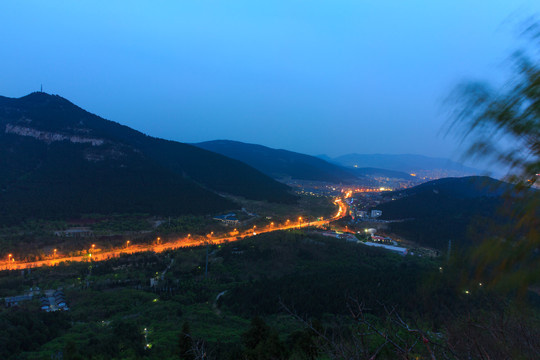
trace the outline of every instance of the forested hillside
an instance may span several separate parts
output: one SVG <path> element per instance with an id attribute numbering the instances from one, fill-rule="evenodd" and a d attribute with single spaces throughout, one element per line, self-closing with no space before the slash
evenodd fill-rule
<path id="1" fill-rule="evenodd" d="M 390 224 L 392 231 L 420 244 L 443 250 L 447 249 L 450 241 L 456 246 L 469 246 L 482 239 L 488 234 L 492 234 L 497 231 L 497 226 L 508 220 L 501 208 L 505 201 L 503 197 L 506 191 L 511 189 L 511 185 L 486 177 L 466 177 L 462 178 L 446 178 L 425 183 L 412 188 L 395 192 L 387 195 L 387 202 L 376 207 L 383 211 L 382 218 L 388 220 L 404 219 L 407 221 Z M 483 233 L 483 237 L 478 237 L 478 233 Z"/>
<path id="2" fill-rule="evenodd" d="M 212 213 L 238 207 L 216 193 L 228 193 L 252 199 L 285 202 L 295 201 L 288 188 L 256 170 L 238 161 L 189 145 L 150 137 L 127 127 L 91 114 L 60 97 L 41 93 L 34 93 L 18 99 L 0 97 L 0 218 L 0 224 L 13 224 L 28 218 L 58 218 L 89 213 L 140 212 L 161 215 Z"/>

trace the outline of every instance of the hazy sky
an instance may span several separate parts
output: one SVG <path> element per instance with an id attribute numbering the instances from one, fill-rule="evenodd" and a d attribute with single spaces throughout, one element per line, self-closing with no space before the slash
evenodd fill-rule
<path id="1" fill-rule="evenodd" d="M 455 84 L 467 78 L 501 80 L 506 59 L 518 44 L 518 23 L 540 13 L 540 1 L 512 0 L 406 0 L 359 0 L 185 1 L 1 0 L 0 5 L 0 96 L 19 97 L 43 87 L 46 92 L 60 95 L 91 112 L 134 128 L 150 135 L 186 142 L 226 139 L 255 143 L 311 154 L 341 155 L 347 153 L 414 153 L 436 156 L 455 157 L 459 152 L 456 139 L 443 137 L 441 129 L 446 120 L 441 103 Z"/>

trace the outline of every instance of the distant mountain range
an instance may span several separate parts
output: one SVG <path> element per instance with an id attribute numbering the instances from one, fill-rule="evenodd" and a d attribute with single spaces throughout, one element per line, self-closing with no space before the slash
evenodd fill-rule
<path id="1" fill-rule="evenodd" d="M 276 179 L 284 180 L 291 179 L 334 183 L 355 184 L 361 183 L 370 178 L 389 178 L 408 181 L 415 180 L 419 181 L 423 178 L 435 178 L 449 176 L 464 176 L 470 174 L 477 174 L 481 172 L 447 159 L 434 158 L 418 155 L 371 155 L 349 154 L 332 159 L 325 155 L 312 156 L 282 149 L 275 149 L 260 145 L 228 140 L 216 140 L 192 144 L 198 147 L 224 155 L 243 162 Z"/>
<path id="2" fill-rule="evenodd" d="M 424 183 L 415 187 L 386 194 L 388 202 L 379 205 L 375 208 L 383 211 L 382 219 L 410 219 L 404 222 L 391 224 L 393 231 L 420 244 L 444 250 L 448 247 L 449 241 L 453 242 L 453 246 L 467 246 L 475 242 L 476 238 L 475 234 L 481 233 L 483 238 L 497 228 L 493 224 L 505 222 L 499 211 L 503 203 L 503 194 L 512 189 L 512 185 L 498 181 L 488 177 L 473 176 L 458 178 L 445 178 Z"/>
<path id="3" fill-rule="evenodd" d="M 284 179 L 288 178 L 304 180 L 329 182 L 334 183 L 349 183 L 357 181 L 360 174 L 353 171 L 318 158 L 313 156 L 303 154 L 281 149 L 275 149 L 260 145 L 244 143 L 235 141 L 225 140 L 216 140 L 192 144 L 207 150 L 212 151 L 243 162 L 276 179 Z"/>
<path id="4" fill-rule="evenodd" d="M 279 202 L 294 202 L 296 198 L 289 193 L 289 188 L 241 162 L 191 145 L 150 137 L 128 127 L 103 119 L 80 108 L 60 96 L 38 92 L 19 98 L 0 97 L 0 224 L 15 223 L 28 218 L 57 218 L 88 213 L 140 212 L 161 215 L 210 213 L 238 207 L 217 193 L 227 193 L 252 199 Z"/>
<path id="5" fill-rule="evenodd" d="M 402 172 L 409 174 L 422 174 L 426 173 L 443 175 L 439 177 L 450 176 L 456 176 L 477 175 L 482 173 L 482 171 L 468 167 L 454 161 L 443 158 L 435 158 L 421 155 L 401 154 L 403 155 L 380 154 L 348 154 L 329 160 L 335 163 L 350 168 L 378 168 Z M 322 155 L 324 159 L 330 159 L 326 156 Z"/>

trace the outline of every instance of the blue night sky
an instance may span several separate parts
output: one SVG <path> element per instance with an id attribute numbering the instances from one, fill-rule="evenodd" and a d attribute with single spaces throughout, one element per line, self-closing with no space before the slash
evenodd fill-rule
<path id="1" fill-rule="evenodd" d="M 60 95 L 91 112 L 134 128 L 150 135 L 185 142 L 230 139 L 312 154 L 336 156 L 347 153 L 413 153 L 456 158 L 460 147 L 455 138 L 445 136 L 441 129 L 447 120 L 441 104 L 455 84 L 465 79 L 484 79 L 501 82 L 508 57 L 519 45 L 519 25 L 529 17 L 540 13 L 540 1 L 512 0 L 343 1 L 339 0 L 207 1 L 72 1 L 46 1 L 2 0 L 0 7 L 1 52 L 0 96 L 19 97 L 43 87 L 46 92 Z"/>

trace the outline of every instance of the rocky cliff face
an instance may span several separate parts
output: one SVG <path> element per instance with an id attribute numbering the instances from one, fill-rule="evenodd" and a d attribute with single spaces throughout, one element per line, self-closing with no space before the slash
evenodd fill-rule
<path id="1" fill-rule="evenodd" d="M 69 141 L 73 143 L 90 144 L 93 146 L 100 146 L 105 143 L 105 139 L 92 138 L 88 138 L 75 135 L 70 135 L 52 132 L 43 131 L 35 129 L 29 127 L 25 127 L 17 125 L 7 124 L 5 128 L 5 134 L 14 134 L 22 136 L 31 137 L 49 144 L 53 142 L 62 141 Z"/>

